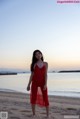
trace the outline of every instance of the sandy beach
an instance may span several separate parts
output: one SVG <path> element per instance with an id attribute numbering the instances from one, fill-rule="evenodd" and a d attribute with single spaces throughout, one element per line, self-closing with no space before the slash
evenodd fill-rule
<path id="1" fill-rule="evenodd" d="M 8 112 L 8 119 L 33 119 L 32 114 L 30 102 L 29 97 L 29 95 L 24 93 L 14 92 L 4 92 L 0 91 L 0 112 Z M 63 97 L 60 96 L 49 96 L 50 108 L 50 115 L 49 119 L 74 119 L 72 118 L 76 119 L 80 119 L 80 98 Z M 36 115 L 35 119 L 45 119 L 46 117 L 46 112 L 45 107 L 41 108 L 41 107 L 36 106 Z"/>

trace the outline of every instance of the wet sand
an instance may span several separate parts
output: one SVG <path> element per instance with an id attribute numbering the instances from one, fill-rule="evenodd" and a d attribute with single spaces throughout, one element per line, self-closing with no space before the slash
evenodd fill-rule
<path id="1" fill-rule="evenodd" d="M 30 104 L 29 95 L 25 93 L 13 92 L 4 92 L 0 91 L 0 113 L 1 111 L 6 112 L 8 112 L 8 119 L 33 119 L 32 114 L 31 106 Z M 50 109 L 49 113 L 50 113 L 49 119 L 74 119 L 72 118 L 76 119 L 80 119 L 80 98 L 75 98 L 60 96 L 49 96 Z M 46 112 L 45 107 L 41 108 L 41 107 L 36 106 L 36 115 L 35 119 L 46 119 Z M 73 118 L 70 117 L 74 116 L 73 117 Z"/>

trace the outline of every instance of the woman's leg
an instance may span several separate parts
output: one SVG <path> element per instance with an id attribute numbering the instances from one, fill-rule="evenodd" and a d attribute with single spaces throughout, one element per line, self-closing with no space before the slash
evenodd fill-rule
<path id="1" fill-rule="evenodd" d="M 35 108 L 37 95 L 37 87 L 35 83 L 32 83 L 31 90 L 31 96 L 30 97 L 32 110 L 33 115 L 35 115 Z"/>
<path id="2" fill-rule="evenodd" d="M 46 106 L 46 114 L 48 118 L 49 116 L 49 106 Z"/>
<path id="3" fill-rule="evenodd" d="M 32 111 L 34 117 L 35 114 L 35 104 L 32 104 Z"/>
<path id="4" fill-rule="evenodd" d="M 43 88 L 41 88 L 43 96 L 43 101 L 44 99 L 46 110 L 46 114 L 48 118 L 49 116 L 49 105 L 48 94 L 47 87 L 46 90 L 43 90 Z"/>

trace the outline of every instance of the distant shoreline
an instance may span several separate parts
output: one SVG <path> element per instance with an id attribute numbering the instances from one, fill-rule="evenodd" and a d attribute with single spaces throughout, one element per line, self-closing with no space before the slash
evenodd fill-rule
<path id="1" fill-rule="evenodd" d="M 56 71 L 52 70 L 54 71 L 48 71 L 48 73 L 80 73 L 80 70 L 64 70 Z M 29 71 L 27 72 L 10 72 L 2 71 L 1 70 L 0 75 L 16 75 L 20 73 L 22 74 L 27 73 L 31 73 Z"/>

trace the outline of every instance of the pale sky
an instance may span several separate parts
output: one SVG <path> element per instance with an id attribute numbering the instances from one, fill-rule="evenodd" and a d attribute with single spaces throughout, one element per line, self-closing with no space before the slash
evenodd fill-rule
<path id="1" fill-rule="evenodd" d="M 0 0 L 0 68 L 12 68 L 29 69 L 30 67 L 32 56 L 33 51 L 37 49 L 41 50 L 44 56 L 45 61 L 47 61 L 49 65 L 49 70 L 70 69 L 80 69 L 80 3 L 70 4 L 69 3 L 61 4 L 57 3 L 57 0 Z"/>

